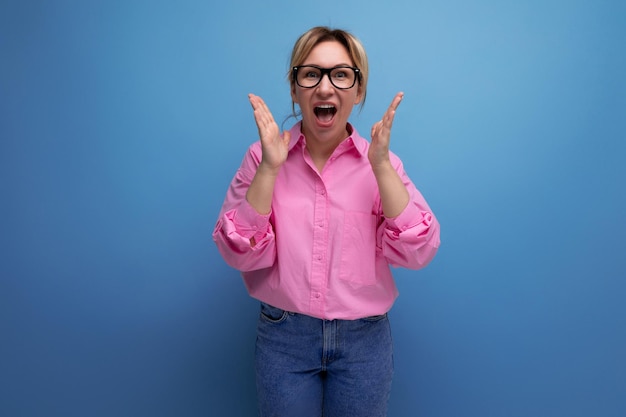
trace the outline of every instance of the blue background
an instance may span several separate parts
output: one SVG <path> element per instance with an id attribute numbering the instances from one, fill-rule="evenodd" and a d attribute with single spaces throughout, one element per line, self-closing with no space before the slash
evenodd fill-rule
<path id="1" fill-rule="evenodd" d="M 238 274 L 221 260 L 210 235 L 228 184 L 256 132 L 246 93 L 264 96 L 278 121 L 290 114 L 289 90 L 285 78 L 291 45 L 309 27 L 321 24 L 349 29 L 363 40 L 371 62 L 371 79 L 365 108 L 351 119 L 363 135 L 380 118 L 396 91 L 406 92 L 394 126 L 391 144 L 442 223 L 442 248 L 433 263 L 421 272 L 396 270 L 401 295 L 391 313 L 396 349 L 396 372 L 389 416 L 469 417 L 580 416 L 622 417 L 626 415 L 626 224 L 625 161 L 626 151 L 626 3 L 619 1 L 340 1 L 336 2 L 186 1 L 1 1 L 0 14 L 0 416 L 250 416 L 256 414 L 252 360 L 258 304 L 248 297 Z"/>

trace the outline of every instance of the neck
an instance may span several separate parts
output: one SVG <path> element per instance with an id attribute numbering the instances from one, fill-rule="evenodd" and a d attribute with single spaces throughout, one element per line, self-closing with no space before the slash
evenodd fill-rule
<path id="1" fill-rule="evenodd" d="M 318 136 L 307 130 L 303 122 L 302 127 L 302 132 L 306 139 L 306 146 L 309 153 L 315 160 L 322 160 L 324 161 L 329 158 L 339 144 L 353 132 L 349 124 L 346 124 L 345 129 L 338 134 L 325 136 Z"/>

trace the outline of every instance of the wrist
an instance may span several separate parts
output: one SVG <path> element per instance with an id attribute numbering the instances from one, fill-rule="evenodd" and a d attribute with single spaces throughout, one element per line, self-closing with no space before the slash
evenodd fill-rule
<path id="1" fill-rule="evenodd" d="M 387 159 L 382 161 L 375 163 L 370 162 L 373 171 L 375 175 L 375 176 L 384 175 L 388 174 L 392 172 L 395 173 L 395 171 L 392 165 L 391 164 L 390 160 Z"/>
<path id="2" fill-rule="evenodd" d="M 276 166 L 276 167 L 268 165 L 268 164 L 261 161 L 257 169 L 257 173 L 258 175 L 262 175 L 268 177 L 277 177 L 280 170 L 280 166 Z"/>

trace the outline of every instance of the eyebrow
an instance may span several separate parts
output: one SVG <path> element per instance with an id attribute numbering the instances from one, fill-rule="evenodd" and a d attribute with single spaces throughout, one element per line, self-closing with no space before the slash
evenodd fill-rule
<path id="1" fill-rule="evenodd" d="M 341 63 L 334 65 L 331 67 L 324 67 L 320 65 L 316 64 L 310 64 L 304 63 L 299 66 L 313 66 L 321 68 L 332 68 L 345 66 L 348 67 L 354 67 L 354 65 L 347 63 Z"/>

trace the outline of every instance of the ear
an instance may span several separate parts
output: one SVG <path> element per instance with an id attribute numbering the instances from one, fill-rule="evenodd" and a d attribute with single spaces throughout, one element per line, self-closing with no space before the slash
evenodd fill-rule
<path id="1" fill-rule="evenodd" d="M 293 103 L 298 104 L 299 104 L 297 98 L 295 88 L 295 83 L 292 83 L 291 86 L 291 96 Z"/>
<path id="2" fill-rule="evenodd" d="M 361 85 L 359 83 L 359 85 L 356 97 L 354 103 L 355 105 L 358 104 L 362 101 L 363 97 L 363 89 Z"/>

